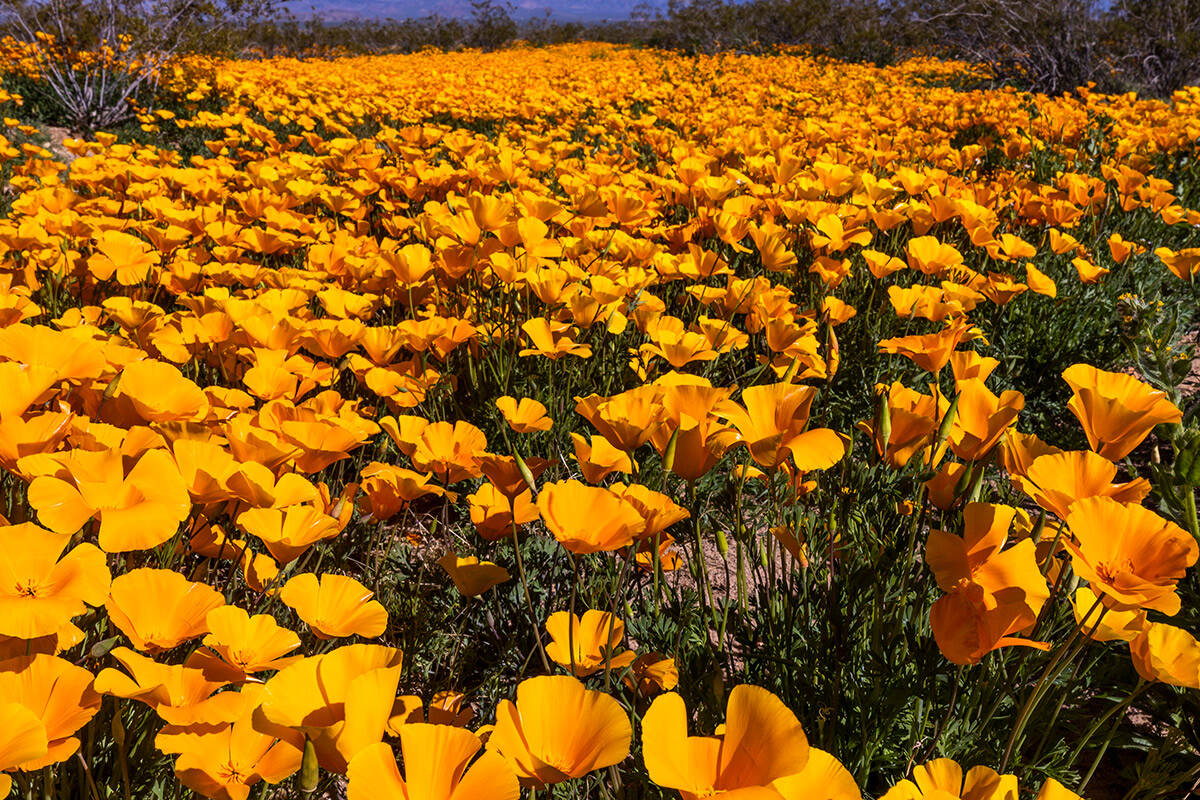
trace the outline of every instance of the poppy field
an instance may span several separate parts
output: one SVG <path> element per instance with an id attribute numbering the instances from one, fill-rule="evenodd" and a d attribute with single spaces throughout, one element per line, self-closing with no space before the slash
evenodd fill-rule
<path id="1" fill-rule="evenodd" d="M 1081 90 L 1055 97 L 993 87 L 969 64 L 922 58 L 883 68 L 787 54 L 691 56 L 597 44 L 332 59 L 177 60 L 160 77 L 168 99 L 126 127 L 49 145 L 21 116 L 36 102 L 37 59 L 8 40 L 0 114 L 0 796 L 31 798 L 321 798 L 437 800 L 738 797 L 747 800 L 1181 798 L 1200 784 L 1200 582 L 1197 577 L 1200 428 L 1193 367 L 1200 265 L 1200 87 L 1159 101 Z"/>

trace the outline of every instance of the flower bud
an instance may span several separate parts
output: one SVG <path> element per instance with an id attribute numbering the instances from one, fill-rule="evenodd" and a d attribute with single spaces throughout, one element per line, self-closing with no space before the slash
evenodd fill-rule
<path id="1" fill-rule="evenodd" d="M 306 736 L 298 782 L 298 788 L 302 793 L 310 794 L 316 790 L 319 782 L 319 769 L 317 756 L 313 742 Z"/>

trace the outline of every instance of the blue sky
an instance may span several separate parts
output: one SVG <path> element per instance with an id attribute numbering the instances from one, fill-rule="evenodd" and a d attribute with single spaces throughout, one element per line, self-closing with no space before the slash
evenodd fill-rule
<path id="1" fill-rule="evenodd" d="M 306 17 L 316 15 L 331 20 L 354 18 L 393 18 L 398 19 L 427 16 L 435 13 L 447 17 L 465 17 L 470 15 L 470 0 L 288 0 L 285 4 L 296 16 Z M 513 0 L 515 17 L 541 16 L 547 9 L 553 18 L 564 20 L 626 19 L 639 0 L 607 0 L 600 2 L 593 0 Z M 649 4 L 658 9 L 665 9 L 665 0 L 649 0 Z"/>

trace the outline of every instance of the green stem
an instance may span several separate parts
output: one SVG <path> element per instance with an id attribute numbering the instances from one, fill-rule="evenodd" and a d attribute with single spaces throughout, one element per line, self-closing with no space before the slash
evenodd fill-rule
<path id="1" fill-rule="evenodd" d="M 1090 740 L 1100 728 L 1111 718 L 1125 709 L 1138 697 L 1154 684 L 1143 680 L 1139 680 L 1133 691 L 1122 701 L 1112 707 L 1092 724 L 1079 740 L 1069 756 L 1067 763 L 1069 767 L 1073 765 Z M 1113 731 L 1110 733 L 1096 760 L 1097 763 L 1117 727 L 1115 725 Z M 1096 763 L 1093 764 L 1088 774 L 1089 779 L 1096 767 Z M 1082 786 L 1086 786 L 1087 779 L 1085 779 Z"/>
<path id="2" fill-rule="evenodd" d="M 551 674 L 550 664 L 542 640 L 538 618 L 533 606 L 526 573 L 524 568 L 516 522 L 514 516 L 512 520 L 512 535 L 519 576 L 527 606 L 539 655 L 546 673 Z"/>

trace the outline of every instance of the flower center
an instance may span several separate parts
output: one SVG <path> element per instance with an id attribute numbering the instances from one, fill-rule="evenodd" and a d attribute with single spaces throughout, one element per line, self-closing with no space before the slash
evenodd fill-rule
<path id="1" fill-rule="evenodd" d="M 233 763 L 228 763 L 219 766 L 216 772 L 217 777 L 227 784 L 236 783 L 244 783 L 243 777 L 239 769 Z"/>
<path id="2" fill-rule="evenodd" d="M 15 593 L 19 596 L 23 597 L 36 598 L 40 596 L 41 585 L 33 579 L 29 579 L 24 583 L 18 583 L 15 588 Z"/>
<path id="3" fill-rule="evenodd" d="M 1125 558 L 1102 562 L 1096 566 L 1096 574 L 1102 581 L 1110 585 L 1116 582 L 1120 576 L 1133 572 L 1133 565 L 1131 559 Z"/>

